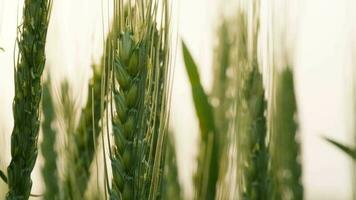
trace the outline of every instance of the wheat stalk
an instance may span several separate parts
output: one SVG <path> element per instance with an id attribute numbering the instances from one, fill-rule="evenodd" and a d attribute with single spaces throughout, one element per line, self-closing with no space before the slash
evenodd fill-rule
<path id="1" fill-rule="evenodd" d="M 17 64 L 15 71 L 15 93 L 13 109 L 14 123 L 14 127 L 11 139 L 11 162 L 8 168 L 8 181 L 9 191 L 7 195 L 7 199 L 28 199 L 30 194 L 32 185 L 31 174 L 37 158 L 37 141 L 40 123 L 39 118 L 39 106 L 42 93 L 41 82 L 41 78 L 45 63 L 45 45 L 51 5 L 51 0 L 26 0 L 24 5 L 22 25 L 18 28 L 19 30 L 17 41 L 19 52 Z"/>

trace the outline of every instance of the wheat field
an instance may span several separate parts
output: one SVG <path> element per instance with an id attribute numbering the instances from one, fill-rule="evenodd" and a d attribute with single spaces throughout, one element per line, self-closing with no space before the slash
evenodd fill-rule
<path id="1" fill-rule="evenodd" d="M 223 200 L 228 199 L 275 200 L 330 199 L 341 200 L 356 199 L 355 163 L 356 153 L 355 149 L 356 29 L 354 24 L 356 3 L 344 0 L 326 2 L 322 0 L 307 1 L 257 0 L 75 0 L 0 0 L 0 132 L 0 199 L 53 199 L 57 200 L 102 199 Z"/>

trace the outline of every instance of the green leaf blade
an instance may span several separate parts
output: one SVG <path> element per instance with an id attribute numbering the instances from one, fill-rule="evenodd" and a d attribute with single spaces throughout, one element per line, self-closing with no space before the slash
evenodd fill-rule
<path id="1" fill-rule="evenodd" d="M 184 60 L 186 69 L 191 85 L 193 99 L 197 116 L 199 121 L 201 134 L 200 139 L 201 140 L 198 157 L 198 166 L 197 171 L 194 178 L 195 184 L 195 191 L 196 189 L 195 199 L 206 199 L 211 200 L 215 199 L 217 180 L 218 182 L 219 160 L 220 157 L 218 136 L 216 131 L 213 110 L 213 108 L 209 102 L 208 97 L 201 84 L 197 66 L 194 60 L 185 43 L 182 40 L 182 47 Z"/>
<path id="2" fill-rule="evenodd" d="M 325 137 L 324 138 L 325 140 L 339 149 L 348 155 L 354 160 L 356 160 L 356 149 L 352 149 L 352 148 L 338 142 L 332 139 Z"/>
<path id="3" fill-rule="evenodd" d="M 187 73 L 191 84 L 193 99 L 196 111 L 199 121 L 202 132 L 215 132 L 215 125 L 213 111 L 212 107 L 208 101 L 208 97 L 203 88 L 200 81 L 200 77 L 198 71 L 197 66 L 195 62 L 184 41 L 182 41 L 183 53 L 184 60 Z"/>

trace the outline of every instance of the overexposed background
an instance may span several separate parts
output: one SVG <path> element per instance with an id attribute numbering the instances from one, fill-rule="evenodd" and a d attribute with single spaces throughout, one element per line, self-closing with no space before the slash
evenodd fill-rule
<path id="1" fill-rule="evenodd" d="M 285 37 L 294 63 L 296 79 L 296 86 L 302 137 L 303 181 L 305 188 L 306 199 L 324 199 L 347 200 L 351 199 L 351 160 L 342 153 L 322 140 L 320 135 L 325 135 L 351 145 L 352 117 L 351 109 L 352 102 L 350 93 L 351 89 L 352 66 L 356 66 L 352 56 L 355 37 L 356 3 L 348 0 L 269 0 L 262 3 L 261 35 L 264 60 L 268 60 L 267 47 L 266 43 L 270 39 L 275 47 L 284 45 L 281 35 Z M 103 31 L 103 20 L 107 25 L 107 0 L 53 0 L 54 2 L 46 49 L 48 69 L 58 83 L 64 77 L 68 77 L 76 91 L 84 91 L 90 76 L 90 63 L 97 62 L 102 51 Z M 177 30 L 179 37 L 184 39 L 189 46 L 199 65 L 203 84 L 208 91 L 211 87 L 212 73 L 211 65 L 215 38 L 215 28 L 222 15 L 234 11 L 233 0 L 173 0 L 174 26 Z M 195 161 L 198 127 L 191 98 L 191 93 L 180 53 L 180 45 L 177 45 L 174 84 L 172 90 L 172 103 L 171 124 L 176 136 L 180 176 L 187 198 L 192 196 L 192 185 L 191 178 L 195 165 Z M 0 47 L 4 48 L 6 52 L 0 52 L 0 168 L 4 171 L 10 160 L 10 136 L 13 124 L 12 115 L 12 102 L 14 93 L 13 78 L 13 59 L 17 16 L 21 20 L 21 8 L 23 0 L 0 0 Z M 42 191 L 39 169 L 41 164 L 40 157 L 33 174 L 34 182 L 33 193 L 38 194 Z M 270 20 L 274 21 L 272 38 L 267 37 L 271 27 Z M 4 183 L 0 183 L 0 187 L 4 187 Z"/>

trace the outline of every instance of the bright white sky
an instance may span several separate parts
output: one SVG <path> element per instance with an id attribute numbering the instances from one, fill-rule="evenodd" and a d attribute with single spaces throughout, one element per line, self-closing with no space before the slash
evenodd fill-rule
<path id="1" fill-rule="evenodd" d="M 276 17 L 281 23 L 276 26 L 278 31 L 287 27 L 288 44 L 294 44 L 294 59 L 297 95 L 300 113 L 299 117 L 300 121 L 303 146 L 303 180 L 306 192 L 306 199 L 329 199 L 346 200 L 351 199 L 351 178 L 350 173 L 351 160 L 321 139 L 321 135 L 326 135 L 351 145 L 350 127 L 352 122 L 350 109 L 351 101 L 348 93 L 351 87 L 349 82 L 352 57 L 352 49 L 351 40 L 353 24 L 355 20 L 355 3 L 347 0 L 314 0 L 288 1 L 287 10 L 282 0 L 274 0 L 276 13 L 288 13 L 290 17 L 297 13 L 298 24 L 293 19 L 289 21 L 288 26 L 282 23 L 286 17 Z M 102 49 L 102 33 L 101 0 L 54 0 L 51 22 L 48 34 L 47 53 L 47 61 L 57 81 L 65 76 L 71 80 L 75 90 L 82 91 L 89 76 L 88 70 L 93 60 L 97 60 Z M 214 35 L 214 29 L 220 15 L 219 8 L 224 7 L 231 11 L 233 6 L 226 0 L 220 0 L 226 4 L 218 7 L 218 0 L 176 0 L 173 9 L 179 25 L 178 32 L 181 38 L 185 40 L 199 64 L 204 86 L 209 90 L 211 83 L 211 66 Z M 186 75 L 181 57 L 180 46 L 178 46 L 173 91 L 171 126 L 176 134 L 176 141 L 179 154 L 178 159 L 182 183 L 187 194 L 191 195 L 191 174 L 194 166 L 198 128 Z M 0 145 L 1 149 L 0 160 L 0 169 L 5 170 L 10 158 L 10 137 L 12 126 L 11 106 L 13 97 L 13 48 L 16 32 L 16 22 L 17 0 L 0 0 L 0 45 L 6 51 L 0 54 Z M 35 177 L 33 193 L 40 193 L 42 188 Z M 39 167 L 37 166 L 33 176 L 37 177 Z M 276 40 L 277 45 L 281 44 Z"/>

